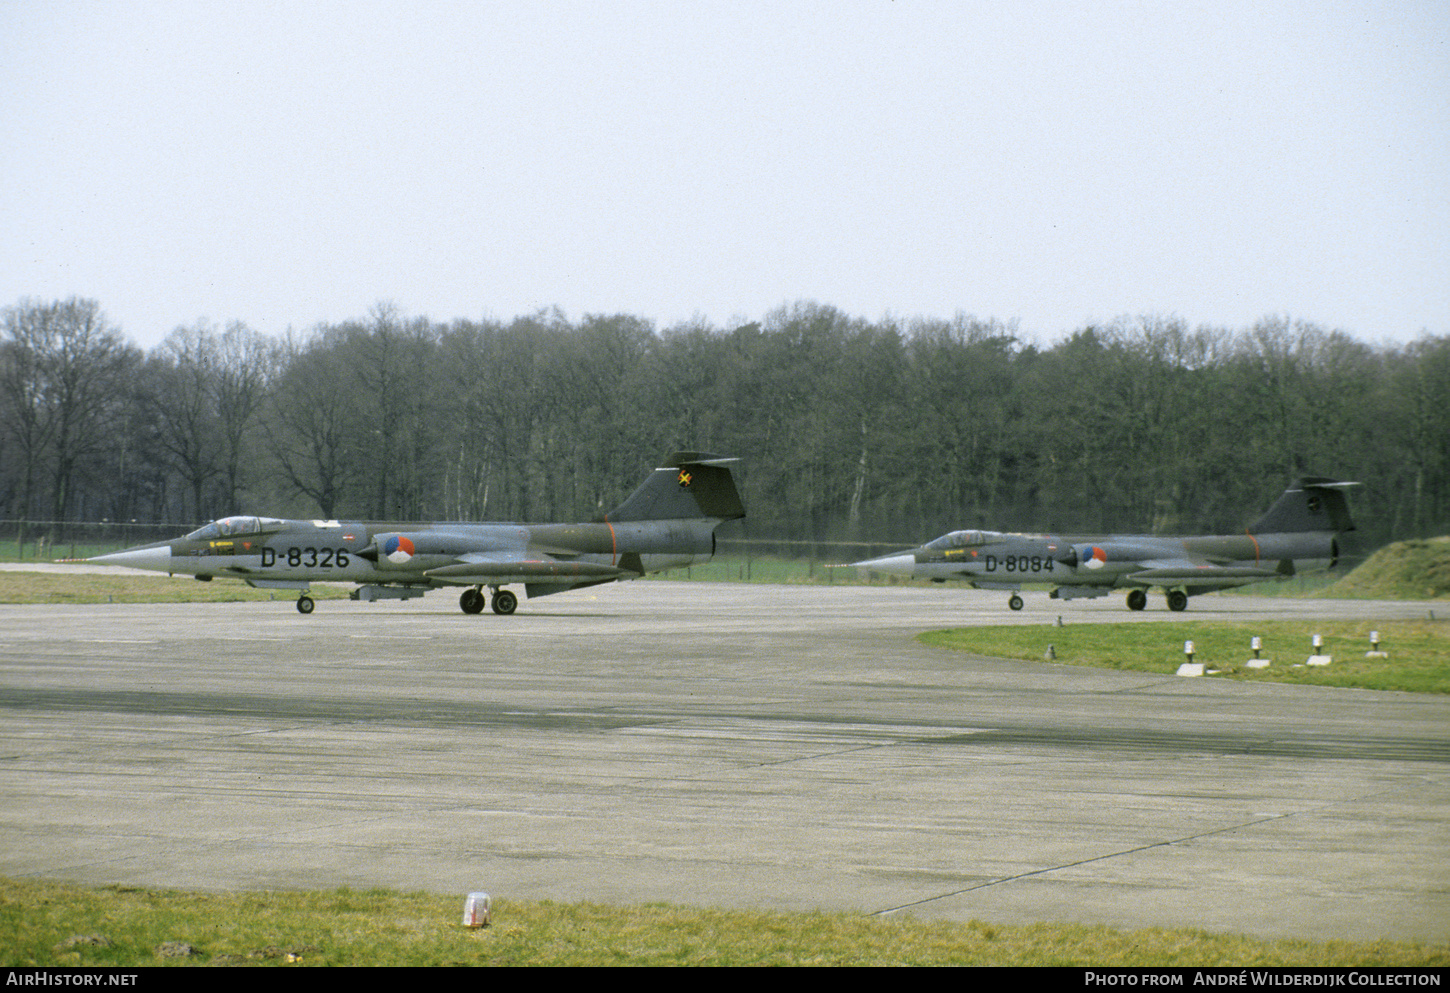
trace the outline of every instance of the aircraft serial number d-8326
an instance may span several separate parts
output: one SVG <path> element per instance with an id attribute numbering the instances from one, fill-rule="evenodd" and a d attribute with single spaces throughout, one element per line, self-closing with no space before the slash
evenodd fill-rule
<path id="1" fill-rule="evenodd" d="M 279 549 L 264 547 L 261 554 L 261 568 L 269 568 L 277 565 L 279 558 L 290 568 L 347 568 L 350 563 L 349 553 L 347 548 L 317 548 L 313 547 L 301 548 L 290 546 L 283 552 Z"/>

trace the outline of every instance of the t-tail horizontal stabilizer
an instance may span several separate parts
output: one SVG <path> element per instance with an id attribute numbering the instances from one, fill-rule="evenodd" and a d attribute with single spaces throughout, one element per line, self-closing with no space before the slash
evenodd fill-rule
<path id="1" fill-rule="evenodd" d="M 1250 534 L 1310 532 L 1342 532 L 1355 530 L 1343 492 L 1345 488 L 1360 485 L 1356 482 L 1343 482 L 1321 477 L 1303 477 L 1287 489 L 1280 497 L 1258 520 L 1247 529 Z"/>
<path id="2" fill-rule="evenodd" d="M 700 452 L 676 452 L 651 474 L 641 486 L 604 519 L 612 523 L 659 520 L 710 519 L 724 521 L 744 517 L 745 511 L 728 465 L 738 459 Z"/>

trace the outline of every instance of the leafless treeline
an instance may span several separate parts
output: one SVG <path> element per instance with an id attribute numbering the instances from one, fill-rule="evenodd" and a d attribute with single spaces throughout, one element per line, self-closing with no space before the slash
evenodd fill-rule
<path id="1" fill-rule="evenodd" d="M 1081 330 L 1047 349 L 1025 344 L 1009 325 L 971 318 L 868 321 L 813 302 L 785 306 L 742 328 L 688 324 L 659 331 L 640 317 L 589 315 L 575 322 L 552 310 L 503 322 L 460 320 L 441 324 L 379 304 L 365 317 L 276 341 L 238 324 L 181 326 L 148 354 L 107 323 L 96 301 L 24 301 L 6 309 L 0 346 L 0 513 L 12 521 L 157 520 L 184 525 L 234 512 L 369 519 L 586 519 L 611 507 L 668 451 L 690 448 L 740 455 L 752 537 L 911 541 L 969 525 L 1019 530 L 1238 530 L 1297 474 L 1320 474 L 1364 481 L 1353 501 L 1362 529 L 1372 541 L 1450 532 L 1450 337 L 1425 336 L 1406 346 L 1377 348 L 1303 322 L 1270 317 L 1245 330 L 1191 328 L 1178 318 L 1144 317 Z"/>

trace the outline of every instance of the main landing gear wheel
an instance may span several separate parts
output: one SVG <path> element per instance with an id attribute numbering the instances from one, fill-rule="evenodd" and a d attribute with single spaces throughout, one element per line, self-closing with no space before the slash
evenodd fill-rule
<path id="1" fill-rule="evenodd" d="M 509 591 L 501 589 L 495 592 L 492 599 L 492 610 L 498 615 L 511 615 L 516 609 L 518 601 L 516 595 Z"/>
<path id="2" fill-rule="evenodd" d="M 1143 610 L 1146 606 L 1147 602 L 1147 595 L 1145 591 L 1141 589 L 1133 589 L 1127 595 L 1127 606 L 1130 610 L 1139 611 Z"/>
<path id="3" fill-rule="evenodd" d="M 303 614 L 307 615 L 312 613 L 315 605 L 313 599 L 303 593 L 298 599 L 296 605 L 298 611 Z"/>
<path id="4" fill-rule="evenodd" d="M 483 609 L 487 601 L 479 589 L 469 588 L 460 595 L 460 607 L 465 614 L 479 614 Z"/>
<path id="5" fill-rule="evenodd" d="M 1009 599 L 1008 605 L 1011 610 L 1018 611 L 1022 609 L 1023 605 L 1023 600 L 1019 595 L 1013 594 Z"/>
<path id="6" fill-rule="evenodd" d="M 1183 611 L 1186 607 L 1188 602 L 1188 598 L 1187 594 L 1179 590 L 1173 590 L 1168 592 L 1167 597 L 1167 602 L 1169 609 L 1176 612 Z"/>

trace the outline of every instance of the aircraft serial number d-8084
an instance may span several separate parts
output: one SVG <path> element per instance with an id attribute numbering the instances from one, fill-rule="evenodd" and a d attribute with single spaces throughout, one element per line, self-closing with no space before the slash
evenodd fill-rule
<path id="1" fill-rule="evenodd" d="M 87 561 L 211 579 L 238 578 L 258 588 L 298 590 L 298 611 L 311 614 L 314 604 L 308 593 L 312 581 L 356 582 L 353 600 L 411 599 L 443 586 L 464 587 L 459 604 L 465 613 L 478 614 L 491 603 L 494 613 L 513 614 L 519 600 L 505 585 L 521 582 L 530 598 L 705 562 L 715 553 L 715 528 L 745 514 L 729 465 L 736 459 L 696 452 L 676 452 L 666 460 L 619 507 L 595 522 L 567 524 L 311 521 L 239 516 L 214 521 L 180 538 L 95 557 Z"/>

